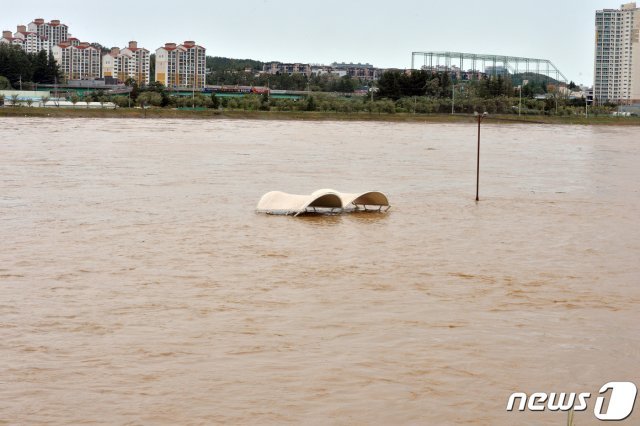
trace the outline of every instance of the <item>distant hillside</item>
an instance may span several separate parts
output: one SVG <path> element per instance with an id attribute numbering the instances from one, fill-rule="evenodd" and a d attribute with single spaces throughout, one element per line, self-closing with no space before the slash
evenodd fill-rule
<path id="1" fill-rule="evenodd" d="M 558 85 L 559 81 L 551 77 L 542 74 L 538 74 L 533 72 L 529 72 L 527 73 L 518 73 L 511 75 L 512 83 L 515 86 L 521 85 L 523 80 L 528 80 L 533 83 L 534 82 L 544 82 L 548 84 Z"/>
<path id="2" fill-rule="evenodd" d="M 262 62 L 250 59 L 236 59 L 232 58 L 207 56 L 206 63 L 207 68 L 214 72 L 235 71 L 241 71 L 249 68 L 255 70 L 262 70 L 263 64 Z"/>

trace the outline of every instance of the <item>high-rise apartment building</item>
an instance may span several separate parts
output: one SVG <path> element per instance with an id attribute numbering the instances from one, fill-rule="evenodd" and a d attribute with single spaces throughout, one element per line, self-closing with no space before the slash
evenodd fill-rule
<path id="1" fill-rule="evenodd" d="M 23 25 L 18 25 L 16 33 L 14 33 L 14 37 L 22 40 L 22 48 L 25 52 L 30 53 L 37 53 L 43 50 L 49 51 L 51 46 L 49 40 L 44 36 L 39 35 L 35 32 L 27 31 L 27 27 Z"/>
<path id="2" fill-rule="evenodd" d="M 23 25 L 17 25 L 17 31 L 13 34 L 9 31 L 3 31 L 3 35 L 0 41 L 0 43 L 4 43 L 16 45 L 22 48 L 26 53 L 37 53 L 42 50 L 49 51 L 51 46 L 49 41 L 46 37 L 38 35 L 36 32 L 27 31 L 27 27 Z"/>
<path id="3" fill-rule="evenodd" d="M 596 102 L 610 102 L 628 104 L 640 102 L 640 9 L 636 7 L 636 3 L 623 4 L 620 9 L 606 9 L 596 11 L 596 34 L 593 95 Z"/>
<path id="4" fill-rule="evenodd" d="M 38 18 L 27 25 L 17 25 L 17 31 L 12 35 L 10 31 L 3 31 L 3 35 L 0 39 L 0 43 L 6 43 L 20 46 L 26 53 L 37 53 L 42 50 L 51 51 L 54 46 L 68 40 L 68 26 L 62 23 L 58 20 L 53 20 L 45 23 L 44 19 Z"/>
<path id="5" fill-rule="evenodd" d="M 123 82 L 130 78 L 134 79 L 139 85 L 148 85 L 150 80 L 150 54 L 148 50 L 143 48 L 139 48 L 136 41 L 130 41 L 128 47 L 123 49 L 113 48 L 110 53 L 103 56 L 102 61 L 102 77 L 113 77 Z"/>
<path id="6" fill-rule="evenodd" d="M 10 30 L 4 30 L 2 33 L 2 38 L 0 38 L 0 44 L 8 44 L 18 46 L 23 49 L 24 40 L 22 38 L 14 37 L 14 36 Z"/>
<path id="7" fill-rule="evenodd" d="M 49 22 L 45 22 L 43 18 L 38 18 L 28 24 L 28 31 L 33 32 L 47 39 L 52 47 L 61 43 L 67 40 L 69 35 L 68 32 L 68 26 L 62 23 L 58 20 L 53 20 Z"/>
<path id="8" fill-rule="evenodd" d="M 71 80 L 96 79 L 101 77 L 101 54 L 100 50 L 86 42 L 82 42 L 77 45 L 73 45 L 67 41 L 55 45 L 52 49 L 53 55 L 63 74 L 66 81 Z"/>
<path id="9" fill-rule="evenodd" d="M 182 44 L 168 43 L 156 50 L 156 55 L 155 80 L 170 88 L 191 89 L 197 89 L 204 88 L 206 76 L 206 48 L 196 45 L 194 41 L 186 41 Z"/>

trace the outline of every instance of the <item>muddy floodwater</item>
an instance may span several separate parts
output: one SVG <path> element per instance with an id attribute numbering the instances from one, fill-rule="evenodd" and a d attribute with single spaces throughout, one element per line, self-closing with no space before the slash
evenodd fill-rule
<path id="1" fill-rule="evenodd" d="M 566 412 L 506 412 L 507 399 L 512 392 L 591 392 L 588 409 L 575 415 L 576 424 L 597 424 L 593 410 L 600 386 L 613 380 L 640 383 L 640 130 L 636 128 L 482 123 L 480 202 L 475 203 L 476 125 L 354 122 L 144 120 L 0 118 L 0 423 L 13 424 L 445 424 L 566 424 Z M 322 187 L 345 192 L 380 190 L 387 194 L 393 207 L 388 213 L 296 218 L 255 214 L 254 209 L 262 194 L 273 189 L 305 195 Z M 626 422 L 640 423 L 640 407 Z"/>

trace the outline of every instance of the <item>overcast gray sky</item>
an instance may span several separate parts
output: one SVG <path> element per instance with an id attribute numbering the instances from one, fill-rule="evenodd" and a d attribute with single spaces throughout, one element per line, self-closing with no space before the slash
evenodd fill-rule
<path id="1" fill-rule="evenodd" d="M 410 68 L 412 51 L 453 51 L 507 55 L 549 59 L 571 80 L 591 86 L 593 77 L 594 13 L 596 9 L 617 8 L 623 3 L 619 0 L 539 0 L 532 2 L 501 0 L 459 0 L 455 2 L 423 0 L 366 1 L 324 0 L 311 1 L 297 0 L 176 1 L 114 0 L 107 1 L 69 0 L 61 3 L 48 0 L 6 3 L 0 15 L 0 27 L 14 31 L 17 24 L 27 24 L 35 18 L 58 19 L 69 25 L 71 34 L 83 41 L 98 42 L 107 46 L 124 46 L 130 40 L 137 40 L 141 46 L 153 51 L 166 42 L 192 40 L 206 47 L 208 55 L 254 59 L 264 61 L 304 62 L 329 64 L 333 62 L 368 62 L 378 67 Z"/>

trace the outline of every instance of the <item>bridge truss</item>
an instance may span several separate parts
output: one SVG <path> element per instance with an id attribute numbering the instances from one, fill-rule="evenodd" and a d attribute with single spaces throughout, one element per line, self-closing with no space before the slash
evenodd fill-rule
<path id="1" fill-rule="evenodd" d="M 463 74 L 463 78 L 478 78 L 480 74 L 497 76 L 505 73 L 516 74 L 533 73 L 541 78 L 544 76 L 552 78 L 561 83 L 567 83 L 567 79 L 557 67 L 550 60 L 531 58 L 483 54 L 477 54 L 457 52 L 412 52 L 411 68 L 416 70 L 416 64 L 420 69 L 432 70 L 455 71 Z"/>

